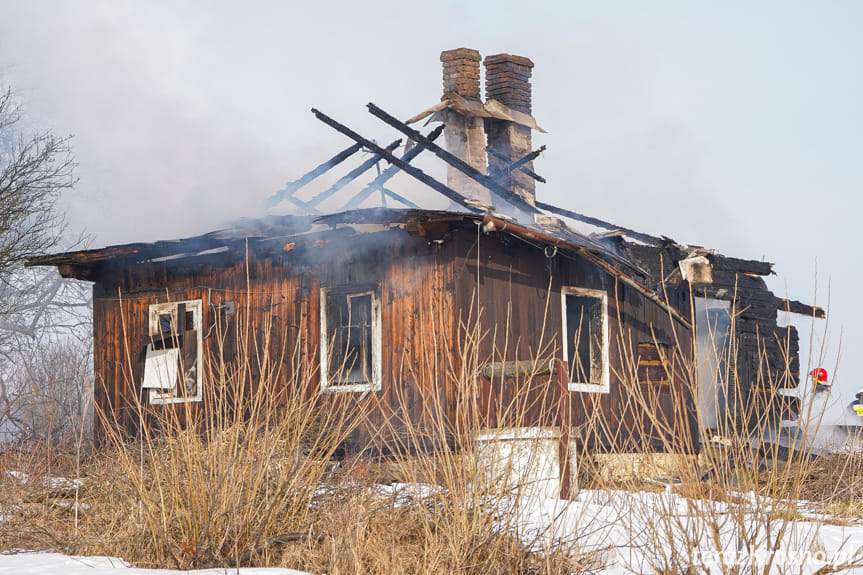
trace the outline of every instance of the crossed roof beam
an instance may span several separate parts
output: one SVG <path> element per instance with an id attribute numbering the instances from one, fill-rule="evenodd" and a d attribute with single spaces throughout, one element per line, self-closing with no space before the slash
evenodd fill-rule
<path id="1" fill-rule="evenodd" d="M 365 187 L 346 202 L 342 209 L 347 210 L 358 208 L 365 200 L 376 192 L 381 192 L 381 202 L 385 205 L 388 197 L 409 207 L 418 208 L 416 204 L 385 186 L 388 181 L 400 171 L 405 172 L 469 211 L 478 213 L 483 211 L 478 203 L 468 198 L 411 164 L 412 160 L 426 149 L 487 188 L 494 196 L 529 212 L 539 211 L 498 182 L 510 171 L 519 170 L 541 181 L 545 180 L 527 168 L 526 164 L 540 154 L 546 147 L 528 154 L 491 176 L 481 173 L 434 142 L 441 134 L 445 126 L 441 125 L 424 135 L 371 103 L 367 106 L 371 113 L 407 136 L 415 144 L 398 157 L 393 153 L 402 143 L 401 138 L 384 147 L 380 146 L 320 111 L 312 108 L 312 113 L 322 122 L 352 139 L 355 143 L 294 181 L 290 182 L 265 202 L 265 207 L 270 208 L 286 200 L 307 213 L 320 215 L 319 205 L 384 160 L 391 164 L 384 171 L 378 170 L 378 175 Z M 372 152 L 372 156 L 328 188 L 307 200 L 300 199 L 296 195 L 299 190 L 340 164 L 362 149 Z"/>
<path id="2" fill-rule="evenodd" d="M 386 207 L 388 197 L 410 208 L 420 208 L 415 203 L 386 187 L 386 183 L 399 172 L 403 171 L 472 213 L 484 213 L 488 207 L 465 196 L 410 163 L 426 150 L 488 189 L 494 201 L 500 201 L 528 214 L 540 214 L 544 211 L 576 220 L 607 230 L 610 235 L 625 235 L 649 245 L 664 245 L 669 240 L 650 235 L 544 202 L 537 201 L 532 205 L 500 183 L 510 173 L 517 170 L 545 184 L 545 179 L 526 166 L 546 149 L 544 145 L 490 174 L 483 174 L 456 156 L 448 152 L 436 143 L 444 128 L 443 123 L 424 135 L 370 102 L 367 106 L 370 113 L 406 136 L 415 145 L 406 147 L 406 151 L 399 157 L 393 153 L 402 143 L 401 137 L 384 148 L 317 109 L 310 110 L 318 119 L 355 142 L 350 146 L 278 191 L 265 202 L 267 209 L 287 200 L 306 214 L 321 215 L 320 204 L 376 166 L 378 170 L 377 176 L 343 205 L 342 210 L 358 209 L 366 199 L 379 191 L 382 205 Z M 306 201 L 295 195 L 302 188 L 348 159 L 362 149 L 373 155 L 329 187 Z M 380 160 L 388 162 L 389 166 L 381 172 L 379 165 Z M 500 159 L 505 159 L 492 151 L 491 153 Z"/>

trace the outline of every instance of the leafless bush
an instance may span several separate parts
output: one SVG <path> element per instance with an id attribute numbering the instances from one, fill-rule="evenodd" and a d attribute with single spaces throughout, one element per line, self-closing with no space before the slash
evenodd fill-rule
<path id="1" fill-rule="evenodd" d="M 579 553 L 574 537 L 552 543 L 545 532 L 526 534 L 520 523 L 517 484 L 489 481 L 484 469 L 476 464 L 474 440 L 482 419 L 467 392 L 475 383 L 477 361 L 470 360 L 478 332 L 465 329 L 462 346 L 467 368 L 450 374 L 467 400 L 462 404 L 458 442 L 453 442 L 454 424 L 431 404 L 422 424 L 408 419 L 379 427 L 381 442 L 335 465 L 332 457 L 358 427 L 373 423 L 366 418 L 370 405 L 361 406 L 348 394 L 319 395 L 312 369 L 300 369 L 284 388 L 276 385 L 285 358 L 267 356 L 268 340 L 256 348 L 238 327 L 237 353 L 209 355 L 205 372 L 211 376 L 201 405 L 177 404 L 174 409 L 154 409 L 140 402 L 134 407 L 144 422 L 138 439 L 130 442 L 110 413 L 100 412 L 109 439 L 104 451 L 82 461 L 80 474 L 84 482 L 73 508 L 59 496 L 34 487 L 8 485 L 8 499 L 14 508 L 0 527 L 0 547 L 63 548 L 75 553 L 117 555 L 143 566 L 196 567 L 246 565 L 278 565 L 326 573 L 576 573 L 593 571 L 599 564 L 594 555 Z M 514 394 L 512 409 L 518 413 L 526 395 Z M 382 485 L 396 480 L 410 485 L 403 487 Z M 6 465 L 28 464 L 10 457 Z M 270 325 L 250 333 L 269 333 Z"/>
<path id="2" fill-rule="evenodd" d="M 209 356 L 204 403 L 159 410 L 139 403 L 135 407 L 143 424 L 137 442 L 128 442 L 109 412 L 102 414 L 111 449 L 85 466 L 80 518 L 49 496 L 12 490 L 10 499 L 22 502 L 0 526 L 2 546 L 52 546 L 77 552 L 118 555 L 141 565 L 178 567 L 278 565 L 328 573 L 568 573 L 597 571 L 619 547 L 630 553 L 620 564 L 634 572 L 677 573 L 791 573 L 805 570 L 788 559 L 788 551 L 822 552 L 821 522 L 801 502 L 814 478 L 833 485 L 854 484 L 858 463 L 828 467 L 792 451 L 787 462 L 773 448 L 753 449 L 752 438 L 763 436 L 767 406 L 751 401 L 738 406 L 755 427 L 721 429 L 722 442 L 711 442 L 707 429 L 691 430 L 679 419 L 690 417 L 688 393 L 673 394 L 665 417 L 657 408 L 656 383 L 639 382 L 636 356 L 625 340 L 618 342 L 621 369 L 614 375 L 623 392 L 619 409 L 632 415 L 626 425 L 610 423 L 599 408 L 591 413 L 577 437 L 627 438 L 627 434 L 664 440 L 636 454 L 627 441 L 611 441 L 607 458 L 639 456 L 641 469 L 654 469 L 659 451 L 675 469 L 666 484 L 644 482 L 645 475 L 608 479 L 595 455 L 579 444 L 578 466 L 592 480 L 581 506 L 553 500 L 547 522 L 527 530 L 532 479 L 512 472 L 526 465 L 515 449 L 490 466 L 481 456 L 477 438 L 491 427 L 488 407 L 493 404 L 499 428 L 528 428 L 554 414 L 556 390 L 536 374 L 558 350 L 540 344 L 515 381 L 492 380 L 493 398 L 478 394 L 479 380 L 489 362 L 501 363 L 519 343 L 476 328 L 475 318 L 460 329 L 454 355 L 438 366 L 442 328 L 430 319 L 421 337 L 421 363 L 408 365 L 399 377 L 408 382 L 383 403 L 370 394 L 361 407 L 346 394 L 318 394 L 313 354 L 278 358 L 266 338 L 259 342 L 248 334 L 268 334 L 271 326 L 251 326 L 237 318 L 237 353 Z M 695 393 L 695 364 L 687 345 L 669 346 L 667 389 Z M 369 446 L 334 469 L 331 455 L 362 426 L 375 429 Z M 843 561 L 829 556 L 818 568 L 824 573 L 861 563 L 863 552 L 848 538 Z M 456 413 L 441 411 L 439 384 L 451 387 Z M 284 388 L 278 386 L 281 365 L 302 365 Z M 493 343 L 490 358 L 478 354 L 488 337 Z M 417 381 L 428 381 L 428 386 L 402 393 Z M 728 362 L 722 377 L 735 377 Z"/>
<path id="3" fill-rule="evenodd" d="M 635 354 L 623 338 L 618 342 L 621 370 L 616 374 L 625 399 L 620 409 L 630 412 L 633 425 L 624 430 L 611 426 L 601 414 L 589 419 L 584 433 L 615 438 L 622 432 L 661 439 L 652 451 L 669 455 L 664 473 L 652 466 L 641 466 L 654 472 L 616 476 L 607 470 L 608 461 L 632 458 L 629 452 L 614 450 L 603 458 L 581 452 L 581 473 L 590 479 L 589 487 L 607 492 L 607 499 L 626 524 L 625 536 L 630 553 L 626 566 L 636 572 L 673 573 L 802 573 L 813 567 L 805 562 L 821 552 L 820 574 L 863 565 L 863 547 L 851 537 L 842 541 L 838 560 L 824 553 L 822 538 L 823 517 L 815 513 L 832 513 L 830 506 L 817 504 L 831 501 L 829 497 L 813 503 L 803 499 L 814 492 L 814 478 L 823 486 L 848 487 L 842 492 L 855 510 L 853 495 L 859 484 L 859 458 L 821 459 L 808 452 L 821 419 L 815 414 L 808 414 L 812 425 L 795 436 L 790 447 L 761 440 L 776 436 L 775 404 L 770 394 L 739 394 L 727 407 L 738 419 L 718 420 L 718 428 L 707 428 L 701 402 L 694 412 L 689 409 L 687 397 L 699 397 L 699 366 L 695 355 L 683 351 L 687 346 L 671 346 L 666 359 L 668 382 L 667 396 L 677 417 L 657 418 L 657 385 L 639 380 Z M 740 385 L 734 362 L 727 359 L 737 355 L 733 327 L 723 349 L 710 350 L 719 358 L 717 378 L 725 388 Z M 766 389 L 777 389 L 777 382 L 790 377 L 790 357 L 781 373 L 771 373 L 761 364 L 756 380 Z M 694 416 L 699 423 L 696 433 L 688 433 L 681 421 Z M 646 452 L 638 457 L 657 457 Z"/>
<path id="4" fill-rule="evenodd" d="M 90 444 L 92 431 L 91 348 L 87 343 L 67 338 L 59 341 L 53 339 L 19 351 L 20 362 L 6 369 L 7 377 L 0 381 L 0 393 L 7 432 L 13 440 L 31 444 L 35 442 L 62 447 L 69 447 L 80 441 Z"/>

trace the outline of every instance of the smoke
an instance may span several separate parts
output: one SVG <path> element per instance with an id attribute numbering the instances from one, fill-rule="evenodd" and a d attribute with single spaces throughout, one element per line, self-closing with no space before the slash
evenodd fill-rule
<path id="1" fill-rule="evenodd" d="M 229 121 L 200 74 L 195 49 L 196 25 L 154 4 L 103 1 L 88 3 L 84 10 L 76 3 L 5 3 L 0 9 L 0 52 L 6 56 L 0 65 L 39 126 L 59 134 L 72 133 L 80 180 L 75 192 L 65 199 L 72 228 L 94 230 L 99 245 L 194 235 L 221 226 L 226 219 L 255 214 L 262 199 L 283 183 L 272 156 L 262 142 Z"/>
<path id="2" fill-rule="evenodd" d="M 291 9 L 282 35 L 276 33 L 285 10 L 276 10 L 268 19 L 260 8 L 237 13 L 236 8 L 119 1 L 95 0 L 81 4 L 6 2 L 0 9 L 0 64 L 44 127 L 76 135 L 73 143 L 79 162 L 80 185 L 67 202 L 72 228 L 94 231 L 96 245 L 188 236 L 214 229 L 238 217 L 260 215 L 261 200 L 350 143 L 303 114 L 313 104 L 383 144 L 398 135 L 367 115 L 363 106 L 370 98 L 402 118 L 438 101 L 440 86 L 439 50 L 465 43 L 458 31 L 449 32 L 452 42 L 440 47 L 441 38 L 419 39 L 386 20 L 364 22 L 369 38 L 385 30 L 395 44 L 411 46 L 401 50 L 366 53 L 311 37 L 303 25 L 330 13 L 321 7 L 301 16 Z M 551 182 L 538 188 L 539 198 L 638 229 L 726 249 L 731 247 L 721 231 L 729 221 L 716 192 L 703 182 L 696 143 L 685 128 L 657 119 L 638 77 L 638 64 L 627 50 L 595 50 L 545 41 L 524 49 L 509 39 L 505 45 L 475 45 L 484 55 L 511 50 L 534 58 L 535 115 L 551 134 L 535 138 L 535 144 L 548 143 L 549 152 L 537 161 L 537 170 Z M 440 208 L 439 195 L 402 174 L 391 184 L 420 204 Z M 350 39 L 354 15 L 349 8 L 345 18 L 328 20 L 336 37 Z M 466 14 L 466 29 L 479 16 Z M 292 99 L 279 101 L 276 91 Z"/>
<path id="3" fill-rule="evenodd" d="M 534 145 L 547 144 L 549 151 L 537 161 L 537 169 L 550 183 L 538 187 L 538 195 L 550 202 L 630 228 L 656 235 L 666 235 L 680 242 L 705 246 L 740 256 L 746 254 L 746 233 L 728 234 L 733 219 L 721 194 L 709 180 L 700 145 L 696 136 L 687 126 L 664 115 L 651 101 L 648 87 L 640 76 L 639 55 L 623 46 L 615 46 L 613 36 L 604 50 L 583 43 L 534 55 L 534 111 L 539 124 L 550 131 L 548 135 L 534 135 Z"/>

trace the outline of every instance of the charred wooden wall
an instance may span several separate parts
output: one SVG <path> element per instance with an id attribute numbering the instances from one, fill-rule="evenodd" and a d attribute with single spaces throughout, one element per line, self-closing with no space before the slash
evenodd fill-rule
<path id="1" fill-rule="evenodd" d="M 695 448 L 696 421 L 685 362 L 691 359 L 692 343 L 691 330 L 673 320 L 666 310 L 580 256 L 528 245 L 521 239 L 500 233 L 488 238 L 466 232 L 458 237 L 456 256 L 456 285 L 462 325 L 479 314 L 481 339 L 478 362 L 533 362 L 538 372 L 532 377 L 480 377 L 479 391 L 488 427 L 573 425 L 573 437 L 582 447 L 592 450 L 683 450 Z M 564 285 L 604 291 L 608 297 L 610 388 L 609 393 L 566 391 L 554 367 L 542 369 L 549 359 L 563 360 L 561 289 Z M 665 369 L 675 375 L 665 378 L 650 376 L 639 361 L 654 358 L 657 343 L 671 357 Z M 671 304 L 688 316 L 688 300 L 674 292 Z M 514 402 L 514 398 L 527 394 L 528 401 Z"/>
<path id="2" fill-rule="evenodd" d="M 195 264 L 184 260 L 132 265 L 116 262 L 102 268 L 94 288 L 94 362 L 97 381 L 97 402 L 132 434 L 137 430 L 136 401 L 147 402 L 139 386 L 143 376 L 146 345 L 149 340 L 147 326 L 149 304 L 200 298 L 204 304 L 203 323 L 205 334 L 205 355 L 219 356 L 219 333 L 225 333 L 223 354 L 228 363 L 240 361 L 246 350 L 269 348 L 272 360 L 280 364 L 279 376 L 271 385 L 284 386 L 299 380 L 312 391 L 319 389 L 320 289 L 356 285 L 377 285 L 382 311 L 382 391 L 367 401 L 371 425 L 398 421 L 402 414 L 429 414 L 421 403 L 435 400 L 445 405 L 453 398 L 454 390 L 438 384 L 451 369 L 453 323 L 455 318 L 452 258 L 448 247 L 429 246 L 426 241 L 397 231 L 341 236 L 332 233 L 327 240 L 308 241 L 303 247 L 291 243 L 269 253 L 250 252 L 248 258 L 225 255 L 215 262 Z M 218 306 L 233 301 L 236 313 L 219 319 Z M 214 376 L 213 369 L 205 369 L 205 383 Z M 173 408 L 164 406 L 150 406 L 150 410 Z"/>
<path id="3" fill-rule="evenodd" d="M 436 242 L 398 229 L 363 234 L 343 229 L 288 243 L 270 243 L 242 253 L 130 265 L 118 259 L 104 264 L 98 271 L 94 294 L 95 363 L 98 404 L 132 435 L 139 426 L 134 404 L 147 401 L 140 388 L 144 367 L 149 304 L 202 299 L 205 356 L 218 357 L 220 348 L 229 364 L 243 359 L 241 350 L 267 349 L 280 368 L 272 386 L 305 385 L 312 394 L 319 390 L 320 287 L 376 286 L 382 312 L 382 390 L 376 394 L 352 394 L 369 416 L 357 441 L 434 426 L 442 415 L 451 431 L 478 413 L 484 427 L 573 425 L 578 441 L 588 449 L 655 449 L 668 444 L 668 433 L 689 434 L 691 398 L 687 397 L 682 381 L 636 383 L 639 346 L 658 342 L 689 354 L 690 334 L 657 305 L 579 256 L 561 253 L 546 258 L 546 252 L 506 233 L 478 234 L 472 224 L 461 229 L 441 230 L 446 239 Z M 494 362 L 536 360 L 547 367 L 551 358 L 561 359 L 561 287 L 576 286 L 606 291 L 609 305 L 611 379 L 610 393 L 564 392 L 553 364 L 531 378 L 485 377 L 483 367 Z M 219 316 L 219 307 L 232 301 L 236 311 L 232 316 Z M 206 362 L 204 385 L 216 375 Z M 169 406 L 150 406 L 149 410 L 176 408 Z"/>
<path id="4" fill-rule="evenodd" d="M 653 290 L 679 294 L 684 299 L 706 297 L 730 302 L 733 328 L 729 341 L 733 357 L 724 392 L 727 404 L 725 410 L 728 420 L 721 423 L 734 429 L 755 428 L 769 419 L 776 424 L 782 419 L 795 419 L 797 407 L 778 390 L 797 388 L 800 380 L 799 338 L 797 329 L 792 325 L 779 326 L 777 322 L 779 311 L 799 313 L 811 317 L 825 318 L 823 309 L 776 297 L 762 277 L 773 274 L 770 262 L 739 259 L 712 253 L 706 255 L 712 269 L 711 283 L 692 285 L 682 279 L 676 263 L 690 255 L 690 249 L 671 243 L 662 247 L 633 245 L 628 247 L 630 254 L 650 275 Z"/>

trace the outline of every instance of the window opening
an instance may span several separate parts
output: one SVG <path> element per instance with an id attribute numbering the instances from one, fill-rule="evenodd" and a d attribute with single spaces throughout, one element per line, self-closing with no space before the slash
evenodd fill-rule
<path id="1" fill-rule="evenodd" d="M 322 289 L 322 334 L 324 338 L 322 342 L 322 386 L 324 390 L 339 391 L 363 391 L 380 389 L 380 328 L 379 305 L 373 291 L 351 293 L 326 291 Z"/>
<path id="2" fill-rule="evenodd" d="M 201 324 L 202 304 L 200 300 L 150 305 L 149 312 L 149 330 L 150 340 L 147 345 L 144 375 L 142 387 L 149 390 L 149 403 L 154 404 L 176 403 L 201 400 L 202 392 L 201 355 Z"/>
<path id="3" fill-rule="evenodd" d="M 609 387 L 608 335 L 607 316 L 607 295 L 603 291 L 569 287 L 565 287 L 562 291 L 564 348 L 564 358 L 568 366 L 569 387 L 570 391 L 592 391 L 607 392 Z"/>

